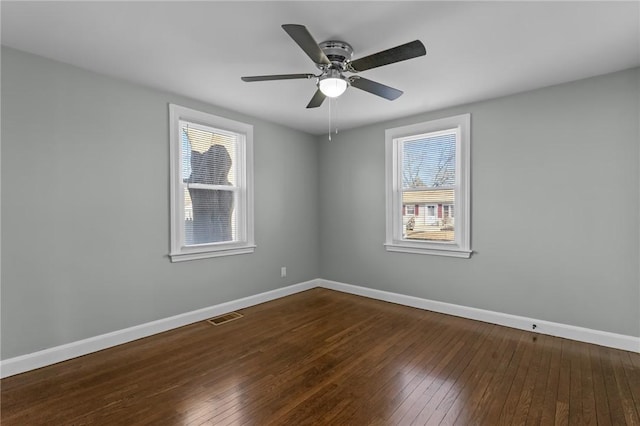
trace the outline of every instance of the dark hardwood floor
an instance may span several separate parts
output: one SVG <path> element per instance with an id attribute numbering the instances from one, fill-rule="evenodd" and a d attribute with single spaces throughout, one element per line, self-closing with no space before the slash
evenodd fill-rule
<path id="1" fill-rule="evenodd" d="M 218 327 L 202 322 L 6 379 L 1 382 L 1 425 L 83 425 L 87 424 L 220 425 L 400 425 L 421 424 L 498 425 L 640 425 L 640 354 L 605 348 L 396 305 L 323 289 L 315 289 L 240 311 L 244 317 Z"/>

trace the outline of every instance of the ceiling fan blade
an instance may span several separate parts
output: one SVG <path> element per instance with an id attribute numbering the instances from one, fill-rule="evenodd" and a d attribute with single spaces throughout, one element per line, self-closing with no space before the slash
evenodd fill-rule
<path id="1" fill-rule="evenodd" d="M 286 74 L 282 75 L 273 75 L 253 76 L 241 77 L 242 81 L 248 82 L 263 81 L 279 80 L 298 79 L 309 79 L 317 76 L 313 74 Z"/>
<path id="2" fill-rule="evenodd" d="M 322 92 L 318 89 L 310 101 L 306 108 L 315 108 L 321 106 L 326 97 Z"/>
<path id="3" fill-rule="evenodd" d="M 314 63 L 319 64 L 330 65 L 330 61 L 309 32 L 308 31 L 305 26 L 294 24 L 285 24 L 281 26 L 289 35 L 302 49 Z"/>
<path id="4" fill-rule="evenodd" d="M 389 100 L 394 100 L 403 94 L 403 91 L 387 86 L 377 82 L 360 77 L 353 76 L 350 80 L 351 86 L 355 87 L 359 89 L 376 95 L 385 98 Z"/>
<path id="5" fill-rule="evenodd" d="M 420 40 L 416 40 L 411 42 L 392 48 L 364 57 L 351 62 L 350 67 L 354 72 L 358 72 L 398 62 L 421 56 L 426 55 L 426 48 Z"/>

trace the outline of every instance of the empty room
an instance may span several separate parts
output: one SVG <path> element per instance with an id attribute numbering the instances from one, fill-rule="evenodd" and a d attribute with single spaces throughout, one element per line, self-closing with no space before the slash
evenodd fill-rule
<path id="1" fill-rule="evenodd" d="M 351 1 L 67 1 L 1 1 L 1 126 L 0 421 L 8 425 L 640 425 L 640 3 L 636 1 Z"/>

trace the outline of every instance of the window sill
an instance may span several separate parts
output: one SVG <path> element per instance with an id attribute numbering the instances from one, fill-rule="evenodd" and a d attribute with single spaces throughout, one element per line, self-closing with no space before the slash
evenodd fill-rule
<path id="1" fill-rule="evenodd" d="M 406 245 L 394 243 L 395 244 L 386 243 L 385 248 L 387 251 L 394 252 L 429 255 L 463 258 L 471 258 L 472 250 L 466 250 L 453 247 L 447 248 L 422 247 L 415 245 Z"/>
<path id="2" fill-rule="evenodd" d="M 235 247 L 221 248 L 214 250 L 182 252 L 169 254 L 172 263 L 186 261 L 210 258 L 228 256 L 254 253 L 256 246 L 254 245 L 246 245 L 248 246 Z"/>

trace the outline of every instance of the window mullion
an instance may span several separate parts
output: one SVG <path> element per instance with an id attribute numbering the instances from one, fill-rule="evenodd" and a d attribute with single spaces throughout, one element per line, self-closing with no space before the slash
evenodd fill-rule
<path id="1" fill-rule="evenodd" d="M 405 193 L 416 192 L 442 191 L 443 190 L 456 190 L 458 187 L 458 185 L 446 185 L 448 186 L 428 187 L 422 187 L 402 188 L 401 191 Z"/>
<path id="2" fill-rule="evenodd" d="M 199 189 L 216 190 L 233 191 L 237 191 L 240 189 L 236 186 L 224 185 L 217 185 L 197 183 L 185 183 L 185 187 L 189 189 Z"/>

